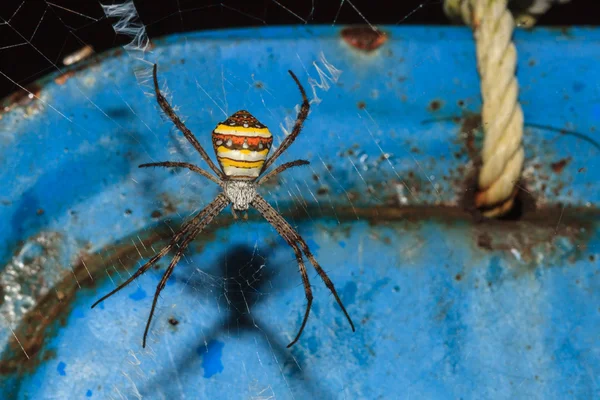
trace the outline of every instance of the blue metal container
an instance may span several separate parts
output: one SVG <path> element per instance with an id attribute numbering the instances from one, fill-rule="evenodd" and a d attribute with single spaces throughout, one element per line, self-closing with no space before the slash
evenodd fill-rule
<path id="1" fill-rule="evenodd" d="M 185 171 L 136 168 L 141 163 L 169 160 L 203 163 L 169 121 L 162 119 L 147 81 L 133 75 L 134 58 L 118 50 L 41 81 L 32 89 L 38 98 L 12 100 L 0 118 L 0 247 L 1 323 L 1 399 L 139 398 L 156 399 L 265 399 L 492 398 L 503 399 L 600 398 L 600 229 L 600 138 L 600 101 L 597 69 L 600 35 L 597 29 L 518 31 L 514 37 L 519 55 L 518 76 L 526 122 L 523 215 L 515 220 L 479 221 L 463 208 L 473 192 L 470 176 L 481 138 L 477 113 L 481 108 L 472 34 L 467 28 L 388 27 L 389 40 L 369 53 L 348 44 L 337 28 L 287 27 L 196 33 L 156 40 L 152 53 L 158 63 L 161 84 L 205 149 L 211 150 L 210 133 L 216 124 L 240 108 L 248 110 L 273 131 L 278 145 L 301 97 L 286 70 L 293 70 L 307 88 L 313 107 L 303 133 L 280 160 L 308 159 L 312 165 L 289 171 L 260 191 L 296 227 L 330 275 L 358 328 L 352 334 L 338 306 L 313 270 L 310 274 L 315 295 L 312 315 L 300 342 L 289 350 L 285 347 L 297 332 L 305 307 L 304 293 L 292 250 L 256 212 L 246 221 L 234 221 L 226 211 L 193 245 L 162 292 L 146 349 L 140 347 L 152 296 L 169 258 L 92 311 L 90 305 L 124 279 L 167 241 L 185 218 L 205 206 L 219 192 L 215 184 Z M 535 199 L 538 209 L 526 208 Z"/>

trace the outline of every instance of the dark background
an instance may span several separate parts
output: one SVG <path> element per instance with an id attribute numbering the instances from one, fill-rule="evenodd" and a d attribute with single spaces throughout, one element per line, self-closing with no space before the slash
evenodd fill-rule
<path id="1" fill-rule="evenodd" d="M 151 38 L 171 33 L 198 30 L 234 27 L 294 24 L 362 24 L 365 18 L 374 25 L 416 24 L 450 25 L 443 11 L 443 2 L 427 0 L 359 0 L 345 1 L 340 9 L 341 0 L 225 0 L 221 1 L 175 0 L 137 0 L 135 4 Z M 97 52 L 129 42 L 130 38 L 115 35 L 110 21 L 105 18 L 99 0 L 26 0 L 0 0 L 0 99 L 19 89 L 10 79 L 24 86 L 57 69 L 54 65 L 62 66 L 61 60 L 67 55 L 89 43 Z M 554 6 L 539 19 L 538 26 L 600 25 L 600 1 L 588 0 L 573 0 L 569 3 Z M 103 5 L 122 2 L 102 0 Z M 351 5 L 356 7 L 363 15 L 359 14 Z M 388 7 L 394 3 L 393 10 Z"/>

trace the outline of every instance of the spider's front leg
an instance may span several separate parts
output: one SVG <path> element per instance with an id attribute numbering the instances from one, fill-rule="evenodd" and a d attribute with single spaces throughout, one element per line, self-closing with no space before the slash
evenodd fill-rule
<path id="1" fill-rule="evenodd" d="M 293 143 L 301 131 L 303 124 L 307 118 L 310 110 L 310 104 L 304 88 L 294 73 L 289 69 L 289 73 L 297 85 L 302 97 L 302 102 L 301 107 L 297 115 L 296 121 L 290 133 L 283 141 L 279 147 L 275 151 L 272 156 L 267 159 L 263 165 L 261 172 L 267 170 L 272 163 Z"/>
<path id="2" fill-rule="evenodd" d="M 281 173 L 286 170 L 293 167 L 300 166 L 308 165 L 310 162 L 306 160 L 296 160 L 294 161 L 285 163 L 274 169 L 259 179 L 256 184 L 258 186 Z"/>

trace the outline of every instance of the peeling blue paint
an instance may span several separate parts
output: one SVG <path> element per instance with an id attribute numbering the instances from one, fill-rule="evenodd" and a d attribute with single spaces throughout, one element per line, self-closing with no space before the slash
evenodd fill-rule
<path id="1" fill-rule="evenodd" d="M 145 290 L 140 286 L 139 286 L 136 291 L 130 294 L 129 293 L 129 298 L 130 298 L 135 301 L 139 301 L 147 297 L 147 294 Z"/>
<path id="2" fill-rule="evenodd" d="M 221 359 L 222 355 L 222 351 L 224 347 L 224 343 L 216 340 L 212 340 L 205 346 L 200 346 L 197 350 L 198 355 L 200 355 L 202 359 L 202 367 L 204 370 L 204 378 L 210 378 L 216 374 L 222 372 L 224 368 Z"/>
<path id="3" fill-rule="evenodd" d="M 66 376 L 66 372 L 65 371 L 66 365 L 63 361 L 59 362 L 56 369 L 60 376 Z"/>

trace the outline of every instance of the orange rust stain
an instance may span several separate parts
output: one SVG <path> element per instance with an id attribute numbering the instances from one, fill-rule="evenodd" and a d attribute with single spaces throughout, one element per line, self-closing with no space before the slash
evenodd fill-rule
<path id="1" fill-rule="evenodd" d="M 561 173 L 566 165 L 571 161 L 571 157 L 567 157 L 560 160 L 551 164 L 551 166 L 552 170 L 556 173 Z"/>
<path id="2" fill-rule="evenodd" d="M 370 52 L 382 46 L 388 40 L 388 35 L 384 32 L 376 30 L 368 26 L 357 26 L 351 27 L 344 28 L 341 32 L 342 38 L 351 46 L 359 50 Z"/>

